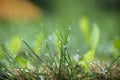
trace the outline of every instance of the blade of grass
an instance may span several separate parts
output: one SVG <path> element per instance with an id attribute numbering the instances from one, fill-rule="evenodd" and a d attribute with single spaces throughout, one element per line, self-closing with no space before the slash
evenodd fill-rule
<path id="1" fill-rule="evenodd" d="M 115 59 L 114 59 L 110 66 L 109 66 L 107 70 L 110 71 L 110 70 L 113 65 L 120 57 L 120 55 Z"/>
<path id="2" fill-rule="evenodd" d="M 57 64 L 55 60 L 54 56 L 52 56 L 52 54 L 48 45 L 46 41 L 46 47 L 49 53 L 50 53 L 50 57 L 54 60 L 51 61 L 54 62 L 57 67 Z"/>
<path id="3" fill-rule="evenodd" d="M 46 63 L 37 55 L 36 54 L 32 48 L 23 40 L 24 44 L 28 47 L 38 60 L 44 64 L 51 70 L 53 70 L 52 67 L 51 67 Z M 53 72 L 55 73 L 54 70 Z"/>

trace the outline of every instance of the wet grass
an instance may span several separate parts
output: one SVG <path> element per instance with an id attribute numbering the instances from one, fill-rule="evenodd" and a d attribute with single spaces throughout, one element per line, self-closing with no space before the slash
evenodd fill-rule
<path id="1" fill-rule="evenodd" d="M 81 61 L 84 61 L 80 59 L 77 61 L 71 56 L 68 48 L 69 37 L 69 33 L 70 29 L 69 29 L 65 32 L 67 33 L 62 33 L 62 32 L 58 34 L 56 31 L 56 34 L 58 39 L 57 46 L 53 47 L 55 48 L 53 52 L 48 44 L 50 44 L 46 41 L 44 42 L 43 49 L 39 54 L 35 52 L 33 48 L 31 48 L 27 42 L 23 40 L 22 41 L 23 44 L 22 49 L 24 49 L 17 52 L 18 55 L 13 56 L 10 51 L 1 41 L 0 46 L 0 53 L 2 54 L 0 58 L 0 79 L 3 80 L 119 80 L 120 78 L 120 64 L 117 62 L 120 57 L 120 55 L 113 60 L 112 63 L 104 64 L 102 64 L 102 62 L 93 61 L 89 63 L 85 64 L 88 66 L 87 69 L 88 70 L 84 69 L 84 65 L 78 63 Z"/>

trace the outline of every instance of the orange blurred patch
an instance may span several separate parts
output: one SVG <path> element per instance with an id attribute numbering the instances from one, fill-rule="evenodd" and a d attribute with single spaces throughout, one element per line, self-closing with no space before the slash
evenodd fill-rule
<path id="1" fill-rule="evenodd" d="M 1 19 L 14 20 L 26 20 L 37 19 L 41 14 L 40 8 L 39 10 L 35 5 L 34 5 L 28 1 L 26 0 L 0 0 L 0 17 Z"/>

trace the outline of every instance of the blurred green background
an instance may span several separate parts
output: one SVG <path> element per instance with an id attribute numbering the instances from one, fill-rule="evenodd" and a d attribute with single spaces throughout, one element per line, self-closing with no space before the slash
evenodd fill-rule
<path id="1" fill-rule="evenodd" d="M 92 27 L 95 22 L 98 26 L 100 30 L 100 39 L 99 44 L 97 50 L 96 56 L 99 56 L 99 58 L 103 58 L 103 55 L 112 57 L 111 56 L 110 54 L 112 50 L 112 46 L 113 40 L 120 36 L 120 0 L 27 0 L 26 2 L 27 6 L 29 3 L 31 7 L 35 6 L 35 9 L 41 12 L 40 13 L 40 14 L 36 16 L 38 17 L 34 19 L 33 20 L 34 16 L 28 16 L 33 18 L 23 19 L 21 19 L 26 17 L 20 15 L 15 16 L 13 15 L 9 15 L 13 18 L 5 17 L 10 14 L 9 13 L 9 10 L 8 12 L 6 11 L 7 14 L 3 15 L 4 9 L 3 7 L 6 7 L 7 5 L 2 6 L 0 9 L 0 40 L 4 42 L 7 46 L 12 38 L 13 37 L 17 35 L 22 39 L 26 41 L 32 46 L 35 40 L 36 36 L 40 34 L 44 34 L 46 39 L 51 40 L 55 30 L 58 29 L 66 30 L 69 26 L 71 27 L 70 38 L 70 42 L 71 50 L 70 48 L 71 53 L 72 53 L 78 50 L 78 48 L 81 54 L 85 52 L 88 48 L 85 43 L 83 36 L 79 28 L 79 22 L 83 17 L 87 19 L 89 23 L 90 28 Z M 24 14 L 28 15 L 32 12 L 27 13 L 27 11 L 22 13 Z M 14 12 L 20 9 L 19 8 L 18 6 L 17 6 L 14 11 Z M 16 18 L 16 17 L 20 16 L 20 20 Z M 19 6 L 22 6 L 22 4 L 19 4 Z M 15 5 L 17 4 L 15 3 L 14 3 Z M 11 5 L 8 6 L 11 7 Z M 13 10 L 12 8 L 11 11 Z M 78 53 L 73 53 L 76 54 Z M 21 11 L 22 12 L 22 8 Z"/>

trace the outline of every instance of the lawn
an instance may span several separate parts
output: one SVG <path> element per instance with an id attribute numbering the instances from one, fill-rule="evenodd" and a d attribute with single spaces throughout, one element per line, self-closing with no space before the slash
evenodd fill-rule
<path id="1" fill-rule="evenodd" d="M 72 1 L 72 0 L 67 1 L 61 0 L 56 1 L 52 0 L 48 5 L 52 7 L 44 6 L 40 7 L 41 14 L 37 15 L 38 17 L 34 19 L 29 18 L 29 20 L 22 16 L 21 15 L 19 20 L 13 16 L 13 18 L 4 18 L 4 19 L 0 17 L 0 79 L 3 80 L 119 80 L 120 78 L 120 34 L 119 30 L 120 22 L 119 24 L 120 18 L 120 11 L 117 0 L 114 0 L 117 2 L 112 3 L 112 1 L 101 1 L 95 0 L 91 1 L 87 0 L 84 1 L 80 0 L 76 0 Z M 36 5 L 41 5 L 40 3 Z M 37 11 L 37 8 L 34 10 Z M 23 9 L 18 9 L 21 10 Z"/>

